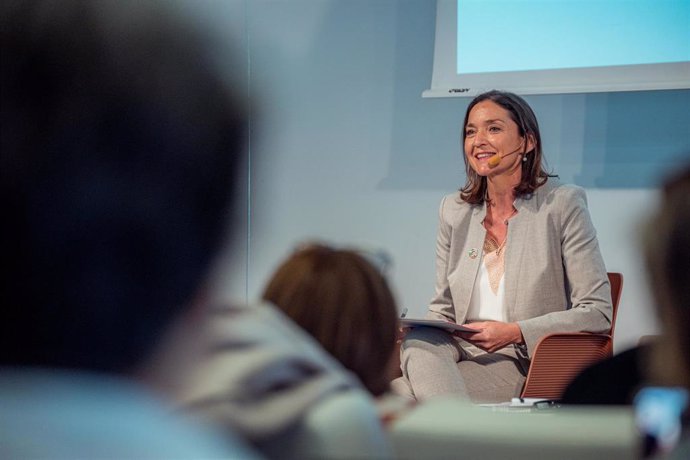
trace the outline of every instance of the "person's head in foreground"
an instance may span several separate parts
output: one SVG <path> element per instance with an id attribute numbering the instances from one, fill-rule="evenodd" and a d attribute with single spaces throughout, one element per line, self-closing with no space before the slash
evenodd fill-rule
<path id="1" fill-rule="evenodd" d="M 262 297 L 277 306 L 289 317 L 316 339 L 329 353 L 360 378 L 367 389 L 375 396 L 381 395 L 388 390 L 390 377 L 388 367 L 394 349 L 397 330 L 397 310 L 394 298 L 384 277 L 376 267 L 357 251 L 333 248 L 315 243 L 298 250 L 280 265 L 269 281 Z"/>
<path id="2" fill-rule="evenodd" d="M 651 282 L 651 289 L 656 301 L 660 321 L 663 332 L 659 338 L 658 354 L 653 359 L 654 379 L 657 383 L 684 387 L 690 390 L 690 188 L 690 165 L 686 167 L 665 182 L 662 191 L 660 209 L 648 222 L 645 237 L 645 253 L 649 278 Z"/>
<path id="3" fill-rule="evenodd" d="M 75 369 L 132 375 L 151 352 L 165 330 L 191 306 L 221 242 L 240 160 L 244 150 L 245 112 L 227 77 L 227 61 L 221 74 L 211 43 L 164 6 L 153 2 L 97 1 L 4 1 L 0 9 L 2 63 L 0 67 L 1 159 L 0 172 L 3 201 L 2 249 L 4 270 L 2 279 L 3 307 L 0 365 Z"/>

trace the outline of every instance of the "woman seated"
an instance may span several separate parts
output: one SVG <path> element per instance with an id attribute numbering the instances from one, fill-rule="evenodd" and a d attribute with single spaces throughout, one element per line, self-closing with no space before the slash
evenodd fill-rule
<path id="1" fill-rule="evenodd" d="M 579 187 L 560 184 L 545 171 L 539 127 L 534 112 L 521 97 L 508 92 L 490 91 L 476 97 L 468 106 L 462 130 L 467 184 L 459 191 L 446 196 L 441 202 L 436 250 L 436 283 L 428 314 L 429 318 L 469 325 L 478 332 L 462 332 L 454 336 L 441 329 L 417 328 L 410 331 L 402 345 L 401 365 L 404 376 L 394 382 L 395 391 L 417 400 L 443 394 L 456 394 L 480 403 L 507 401 L 520 393 L 535 345 L 547 333 L 583 331 L 602 332 L 610 329 L 612 310 L 609 281 L 587 207 L 585 192 Z"/>

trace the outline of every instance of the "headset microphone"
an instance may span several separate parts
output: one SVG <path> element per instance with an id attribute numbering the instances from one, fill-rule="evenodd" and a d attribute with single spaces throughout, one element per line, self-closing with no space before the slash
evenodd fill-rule
<path id="1" fill-rule="evenodd" d="M 522 141 L 519 147 L 515 150 L 502 156 L 498 154 L 493 155 L 488 161 L 488 165 L 492 170 L 496 167 L 501 163 L 502 159 L 506 157 L 514 154 L 518 152 L 522 149 L 523 145 Z"/>

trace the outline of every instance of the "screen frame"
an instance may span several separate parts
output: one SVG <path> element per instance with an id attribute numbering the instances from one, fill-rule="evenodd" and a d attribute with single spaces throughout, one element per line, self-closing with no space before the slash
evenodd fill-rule
<path id="1" fill-rule="evenodd" d="M 499 89 L 524 95 L 635 91 L 684 89 L 690 89 L 690 61 L 677 63 L 646 64 L 562 69 L 516 71 L 465 74 L 458 75 L 456 71 L 457 67 L 457 0 L 437 0 L 436 29 L 432 79 L 431 88 L 422 92 L 423 98 L 448 97 L 473 97 L 485 91 Z"/>

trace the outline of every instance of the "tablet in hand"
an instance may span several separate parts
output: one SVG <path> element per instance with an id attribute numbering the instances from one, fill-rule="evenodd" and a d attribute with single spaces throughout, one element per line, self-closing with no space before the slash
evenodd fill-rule
<path id="1" fill-rule="evenodd" d="M 426 327 L 434 327 L 446 330 L 450 332 L 478 332 L 480 331 L 464 325 L 460 325 L 452 322 L 439 320 L 425 319 L 401 318 L 400 321 L 400 326 L 403 328 Z"/>

